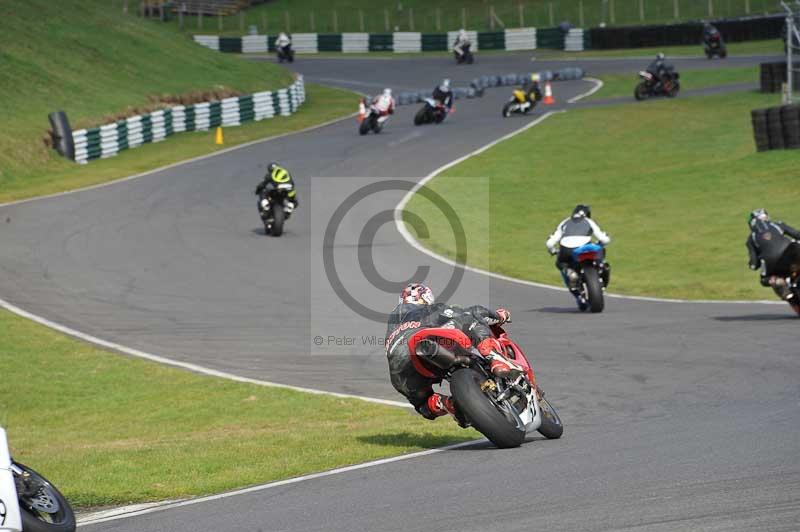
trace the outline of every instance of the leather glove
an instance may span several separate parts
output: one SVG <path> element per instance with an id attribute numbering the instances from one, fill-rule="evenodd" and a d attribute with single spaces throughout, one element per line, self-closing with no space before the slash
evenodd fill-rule
<path id="1" fill-rule="evenodd" d="M 549 248 L 548 250 L 550 255 L 552 256 L 556 255 L 557 252 L 555 248 Z"/>
<path id="2" fill-rule="evenodd" d="M 511 322 L 511 313 L 507 309 L 501 308 L 497 308 L 496 312 L 500 318 L 501 322 L 500 323 L 502 324 Z"/>

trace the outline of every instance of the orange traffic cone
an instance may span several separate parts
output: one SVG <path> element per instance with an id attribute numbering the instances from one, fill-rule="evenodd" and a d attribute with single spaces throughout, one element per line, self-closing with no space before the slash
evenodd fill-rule
<path id="1" fill-rule="evenodd" d="M 548 105 L 552 105 L 556 103 L 552 91 L 551 82 L 547 81 L 545 84 L 545 95 L 543 101 L 544 104 Z"/>
<path id="2" fill-rule="evenodd" d="M 217 127 L 216 129 L 215 140 L 215 144 L 219 145 L 223 145 L 224 144 L 223 131 L 221 127 Z"/>
<path id="3" fill-rule="evenodd" d="M 365 101 L 363 98 L 360 100 L 359 107 L 359 112 L 358 117 L 357 119 L 359 123 L 363 122 L 364 119 L 366 115 Z"/>

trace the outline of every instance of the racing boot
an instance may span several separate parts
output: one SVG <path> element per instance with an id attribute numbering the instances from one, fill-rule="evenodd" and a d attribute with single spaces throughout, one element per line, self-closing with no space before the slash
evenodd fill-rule
<path id="1" fill-rule="evenodd" d="M 511 376 L 516 373 L 523 373 L 524 369 L 501 354 L 503 350 L 498 340 L 494 338 L 486 338 L 479 343 L 477 347 L 481 355 L 491 360 L 490 369 L 493 375 L 503 378 Z"/>
<path id="2" fill-rule="evenodd" d="M 769 279 L 769 284 L 773 289 L 776 294 L 783 300 L 791 303 L 794 298 L 794 294 L 791 289 L 786 279 L 774 276 Z"/>
<path id="3" fill-rule="evenodd" d="M 451 397 L 437 393 L 433 393 L 427 400 L 427 406 L 430 411 L 436 418 L 448 414 L 455 416 L 456 414 L 455 406 Z"/>

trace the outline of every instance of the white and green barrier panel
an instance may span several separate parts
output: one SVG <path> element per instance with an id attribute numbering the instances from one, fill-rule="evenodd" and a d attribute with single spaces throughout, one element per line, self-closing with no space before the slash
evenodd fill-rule
<path id="1" fill-rule="evenodd" d="M 451 31 L 446 33 L 397 32 L 372 34 L 364 33 L 321 34 L 313 33 L 296 33 L 291 35 L 293 49 L 299 53 L 333 52 L 356 53 L 383 51 L 398 52 L 451 51 L 458 32 Z M 571 51 L 584 50 L 588 34 L 579 29 L 572 29 L 565 35 L 559 28 L 518 28 L 492 32 L 467 31 L 474 50 L 531 50 L 539 48 L 565 49 Z M 194 40 L 199 44 L 218 51 L 233 53 L 261 53 L 275 51 L 274 42 L 277 36 L 259 35 L 250 35 L 242 37 L 223 37 L 204 35 L 195 35 Z"/>
<path id="2" fill-rule="evenodd" d="M 137 147 L 145 143 L 158 142 L 175 133 L 186 131 L 204 131 L 220 126 L 226 127 L 235 126 L 248 121 L 258 121 L 278 116 L 289 116 L 306 100 L 303 76 L 298 76 L 297 80 L 287 88 L 274 91 L 265 91 L 237 97 L 185 106 L 181 105 L 159 110 L 148 114 L 135 116 L 94 128 L 77 130 L 72 132 L 75 149 L 75 161 L 84 164 L 93 159 L 112 157 L 122 150 Z"/>

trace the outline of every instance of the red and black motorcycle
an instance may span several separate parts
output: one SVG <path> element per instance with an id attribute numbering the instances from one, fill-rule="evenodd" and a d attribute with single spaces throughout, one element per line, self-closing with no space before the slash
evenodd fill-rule
<path id="1" fill-rule="evenodd" d="M 517 447 L 523 443 L 527 433 L 537 431 L 548 439 L 559 439 L 563 432 L 563 426 L 557 412 L 536 385 L 531 365 L 518 345 L 510 338 L 501 326 L 493 326 L 492 332 L 503 347 L 506 356 L 524 369 L 523 373 L 515 372 L 503 378 L 493 375 L 489 368 L 490 360 L 480 354 L 466 335 L 458 329 L 446 328 L 422 329 L 410 337 L 408 347 L 412 361 L 417 371 L 423 375 L 448 381 L 456 410 L 456 417 L 462 426 L 473 426 L 499 448 Z"/>
<path id="2" fill-rule="evenodd" d="M 665 72 L 660 80 L 652 73 L 648 71 L 640 71 L 639 75 L 642 80 L 636 87 L 634 95 L 637 100 L 644 100 L 652 97 L 659 96 L 676 97 L 680 89 L 679 73 L 670 69 Z"/>

